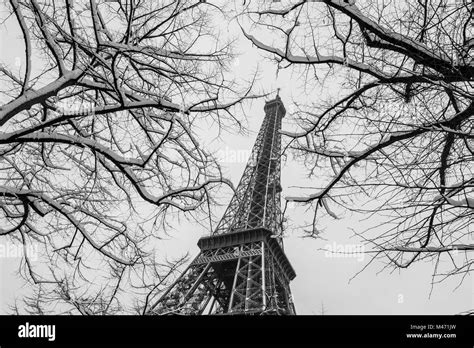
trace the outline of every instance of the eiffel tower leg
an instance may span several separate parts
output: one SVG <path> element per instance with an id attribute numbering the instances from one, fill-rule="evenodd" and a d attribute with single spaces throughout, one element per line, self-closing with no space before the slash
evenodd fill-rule
<path id="1" fill-rule="evenodd" d="M 202 313 L 210 298 L 207 290 L 202 281 L 208 273 L 211 264 L 206 264 L 196 265 L 192 263 L 181 275 L 175 282 L 161 297 L 156 304 L 150 310 L 151 314 L 198 314 Z"/>
<path id="2" fill-rule="evenodd" d="M 171 314 L 199 315 L 204 313 L 212 298 L 213 301 L 208 313 L 222 313 L 227 307 L 227 295 L 222 280 L 220 280 L 213 267 L 211 262 L 195 262 L 200 259 L 207 256 L 201 252 L 181 275 L 148 312 L 148 314 L 162 315 Z"/>
<path id="3" fill-rule="evenodd" d="M 262 250 L 263 252 L 263 242 L 253 242 L 255 243 L 244 244 L 239 247 L 239 257 L 237 262 L 228 310 L 229 314 L 250 314 L 262 311 L 266 307 L 265 298 L 264 272 L 263 269 L 264 264 Z"/>
<path id="4" fill-rule="evenodd" d="M 231 292 L 231 295 L 228 307 L 228 312 L 230 313 L 232 312 L 232 308 L 234 301 L 235 294 L 235 290 L 238 278 L 238 271 L 240 268 L 241 261 L 241 257 L 239 256 L 237 263 L 236 270 L 234 277 L 233 284 Z"/>
<path id="5" fill-rule="evenodd" d="M 266 310 L 267 304 L 267 293 L 266 282 L 267 272 L 265 267 L 266 261 L 265 263 L 266 255 L 266 251 L 265 242 L 261 240 L 261 256 L 262 254 L 261 263 L 262 283 L 261 290 L 262 288 L 262 311 Z"/>
<path id="6" fill-rule="evenodd" d="M 264 314 L 288 314 L 292 315 L 296 314 L 292 300 L 289 284 L 289 279 L 286 278 L 283 271 L 276 260 L 275 256 L 272 252 L 270 247 L 266 243 L 262 242 L 262 253 L 264 256 L 262 259 L 262 272 L 264 275 L 262 282 L 262 286 L 264 289 L 264 309 L 263 307 Z"/>

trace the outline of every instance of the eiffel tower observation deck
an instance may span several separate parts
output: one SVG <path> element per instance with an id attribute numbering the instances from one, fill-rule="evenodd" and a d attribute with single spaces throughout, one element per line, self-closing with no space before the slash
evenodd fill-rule
<path id="1" fill-rule="evenodd" d="M 201 238 L 198 242 L 201 251 L 174 283 L 149 310 L 148 314 L 178 314 L 189 315 L 212 314 L 266 314 L 289 315 L 295 314 L 289 283 L 296 275 L 283 250 L 282 231 L 282 220 L 280 194 L 282 190 L 280 182 L 281 164 L 281 124 L 286 111 L 278 93 L 275 99 L 266 102 L 264 108 L 265 116 L 246 167 L 234 194 L 219 224 L 210 236 Z"/>

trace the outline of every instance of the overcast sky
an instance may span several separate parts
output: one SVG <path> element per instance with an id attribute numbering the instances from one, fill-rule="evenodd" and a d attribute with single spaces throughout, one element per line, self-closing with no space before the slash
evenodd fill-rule
<path id="1" fill-rule="evenodd" d="M 449 280 L 434 287 L 432 294 L 429 299 L 431 277 L 433 266 L 432 262 L 418 263 L 409 268 L 390 273 L 386 270 L 379 273 L 385 265 L 379 261 L 374 263 L 350 282 L 351 278 L 367 264 L 368 256 L 335 257 L 322 250 L 328 246 L 360 245 L 360 240 L 351 237 L 351 227 L 359 231 L 365 227 L 359 216 L 345 216 L 338 220 L 328 219 L 324 221 L 323 239 L 302 238 L 303 232 L 297 226 L 307 219 L 310 213 L 299 207 L 292 207 L 287 211 L 290 223 L 285 240 L 285 251 L 298 276 L 290 285 L 298 314 L 321 314 L 323 305 L 325 314 L 454 314 L 473 308 L 473 277 L 467 277 L 457 291 L 458 279 Z M 240 34 L 236 49 L 242 53 L 234 63 L 234 72 L 240 76 L 250 76 L 258 68 L 260 72 L 258 85 L 269 92 L 281 87 L 280 96 L 288 111 L 292 110 L 292 101 L 305 101 L 339 95 L 337 84 L 326 83 L 323 94 L 303 90 L 300 76 L 292 75 L 290 71 L 280 71 L 277 77 L 274 64 L 264 57 Z M 208 131 L 204 126 L 198 131 L 203 144 L 220 153 L 226 173 L 236 186 L 242 173 L 264 116 L 264 99 L 246 105 L 249 126 L 252 132 L 248 137 L 229 133 L 217 139 L 215 130 Z M 201 227 L 185 224 L 162 245 L 162 251 L 168 256 L 178 256 L 188 251 L 194 255 L 200 252 L 196 244 L 199 238 L 211 232 Z M 22 282 L 14 275 L 20 259 L 14 257 L 0 258 L 0 315 L 9 312 L 7 307 L 22 291 Z M 0 60 L 13 65 L 17 56 L 24 60 L 22 41 L 18 39 L 19 31 L 5 25 L 1 26 Z M 318 186 L 318 182 L 308 182 L 305 171 L 290 159 L 282 165 L 282 177 L 283 197 L 294 192 L 293 185 L 309 185 Z M 222 25 L 223 32 L 238 34 L 238 25 Z M 0 243 L 5 244 L 5 238 L 0 238 Z M 291 126 L 284 123 L 284 128 Z"/>

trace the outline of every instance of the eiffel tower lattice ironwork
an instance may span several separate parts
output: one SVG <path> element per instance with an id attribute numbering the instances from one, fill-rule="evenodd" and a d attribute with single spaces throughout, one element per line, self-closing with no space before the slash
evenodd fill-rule
<path id="1" fill-rule="evenodd" d="M 232 199 L 215 231 L 210 236 L 201 238 L 198 243 L 201 250 L 199 254 L 174 283 L 149 310 L 147 314 L 180 314 L 189 315 L 214 314 L 295 314 L 289 283 L 295 277 L 295 273 L 283 250 L 282 233 L 282 220 L 280 198 L 281 187 L 280 183 L 281 141 L 281 123 L 286 111 L 279 95 L 264 105 L 265 117 L 249 160 Z"/>

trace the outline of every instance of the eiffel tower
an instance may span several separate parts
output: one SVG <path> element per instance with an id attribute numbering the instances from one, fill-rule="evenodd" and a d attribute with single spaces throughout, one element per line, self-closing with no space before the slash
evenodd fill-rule
<path id="1" fill-rule="evenodd" d="M 265 103 L 265 116 L 250 157 L 235 193 L 220 222 L 211 236 L 201 238 L 198 242 L 201 251 L 188 267 L 149 310 L 147 314 L 156 315 L 174 314 L 189 315 L 214 314 L 241 314 L 258 315 L 262 314 L 293 315 L 295 311 L 289 285 L 296 275 L 283 250 L 280 193 L 282 189 L 280 184 L 281 124 L 286 111 L 278 93 L 276 98 Z"/>

